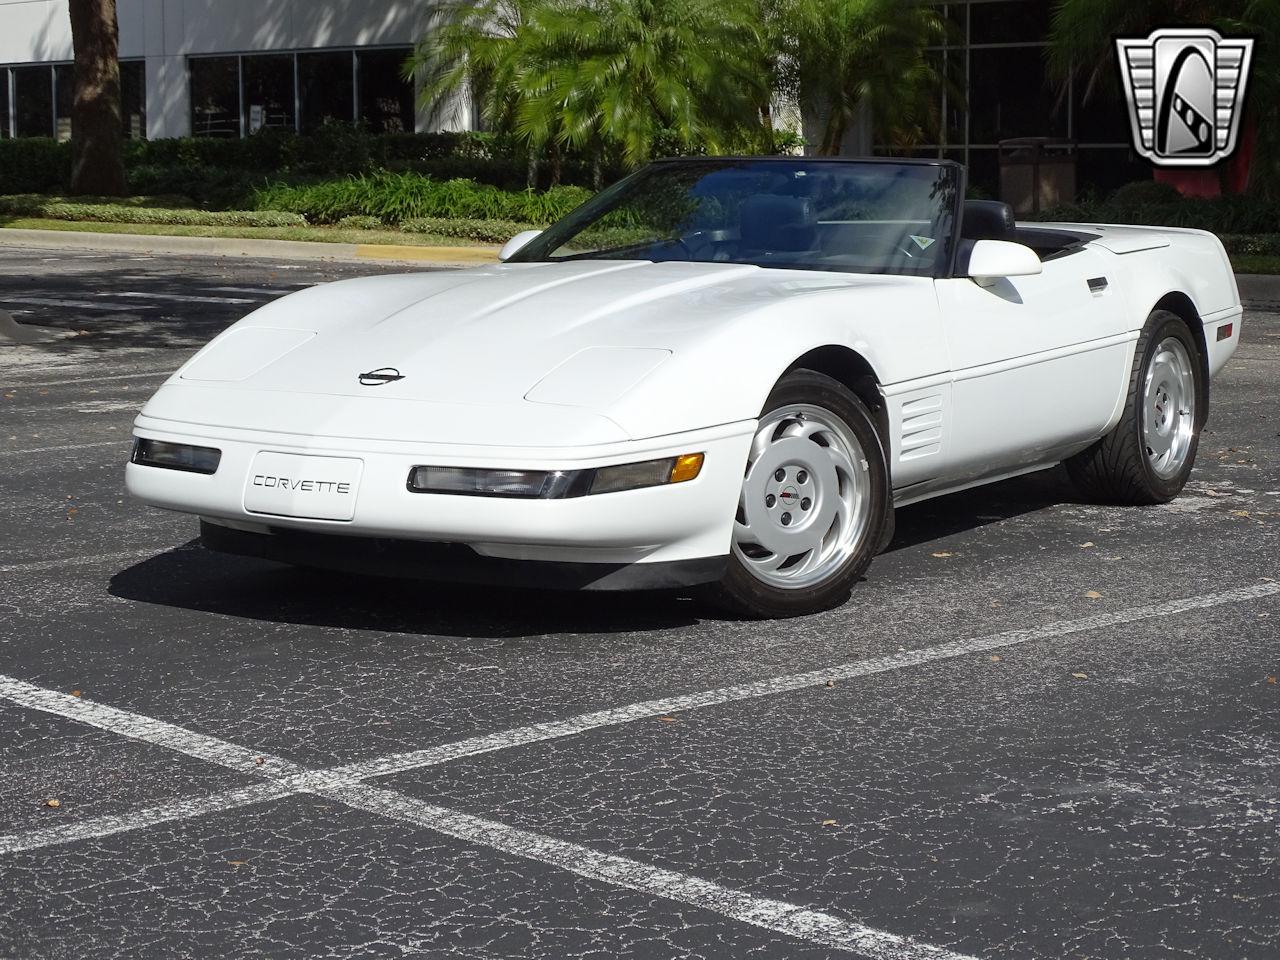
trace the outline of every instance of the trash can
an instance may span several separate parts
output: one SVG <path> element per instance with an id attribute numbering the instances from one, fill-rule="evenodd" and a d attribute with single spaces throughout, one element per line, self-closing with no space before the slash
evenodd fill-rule
<path id="1" fill-rule="evenodd" d="M 1061 204 L 1074 202 L 1076 195 L 1077 171 L 1077 152 L 1075 142 L 1048 138 L 1016 138 L 999 141 L 1000 183 L 1001 200 L 1013 208 L 1015 215 L 1036 214 Z"/>

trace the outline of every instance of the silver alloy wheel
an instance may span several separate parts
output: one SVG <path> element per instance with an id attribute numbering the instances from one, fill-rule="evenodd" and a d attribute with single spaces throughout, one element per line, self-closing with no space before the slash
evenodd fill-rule
<path id="1" fill-rule="evenodd" d="M 1191 357 L 1184 344 L 1178 338 L 1170 337 L 1160 342 L 1146 369 L 1142 410 L 1142 428 L 1144 445 L 1153 470 L 1161 479 L 1172 479 L 1182 470 L 1189 456 L 1195 428 L 1196 379 Z"/>
<path id="2" fill-rule="evenodd" d="M 870 525 L 871 485 L 868 463 L 856 435 L 839 417 L 824 408 L 807 404 L 790 404 L 761 418 L 753 440 L 734 529 L 733 552 L 756 579 L 777 588 L 798 589 L 818 585 L 840 570 L 861 543 Z"/>

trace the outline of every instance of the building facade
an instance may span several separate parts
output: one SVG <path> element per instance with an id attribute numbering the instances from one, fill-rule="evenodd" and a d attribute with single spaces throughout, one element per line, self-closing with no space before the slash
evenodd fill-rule
<path id="1" fill-rule="evenodd" d="M 126 134 L 137 137 L 246 136 L 267 126 L 306 131 L 328 120 L 355 120 L 384 131 L 429 129 L 428 118 L 415 108 L 414 90 L 401 76 L 401 66 L 421 32 L 432 0 L 118 0 Z M 936 142 L 912 144 L 912 154 L 956 159 L 969 165 L 971 182 L 994 195 L 999 191 L 1001 142 L 1014 138 L 1053 138 L 1073 145 L 1080 184 L 1105 189 L 1142 176 L 1149 171 L 1133 154 L 1118 76 L 1087 102 L 1076 84 L 1065 89 L 1050 80 L 1044 63 L 1054 0 L 939 0 L 953 28 L 949 40 L 930 52 L 943 72 L 952 78 L 951 89 L 939 93 L 940 128 Z M 73 73 L 67 0 L 0 0 L 0 136 L 69 136 Z M 868 122 L 852 131 L 847 153 L 901 153 L 904 147 L 874 142 Z M 467 110 L 452 111 L 451 120 L 463 128 L 472 121 Z"/>
<path id="2" fill-rule="evenodd" d="M 1076 179 L 1083 189 L 1106 190 L 1151 175 L 1151 167 L 1135 154 L 1118 70 L 1106 72 L 1088 98 L 1083 84 L 1069 83 L 1065 89 L 1049 75 L 1046 60 L 1054 0 L 937 0 L 952 27 L 948 41 L 930 51 L 937 67 L 952 82 L 939 95 L 940 122 L 937 142 L 912 145 L 913 154 L 959 160 L 968 166 L 970 182 L 994 196 L 999 194 L 1001 155 L 1009 159 L 1010 147 L 1000 148 L 1003 141 L 1036 138 L 1058 142 L 1070 151 L 1077 172 Z M 903 152 L 885 143 L 873 144 L 876 153 Z"/>
<path id="3" fill-rule="evenodd" d="M 137 137 L 244 136 L 268 126 L 306 131 L 330 119 L 362 121 L 377 131 L 427 130 L 427 118 L 416 109 L 413 87 L 401 77 L 401 66 L 422 30 L 429 3 L 419 0 L 118 0 L 125 134 Z M 0 0 L 0 136 L 69 136 L 74 69 L 67 0 Z M 464 111 L 457 120 L 464 126 L 469 121 Z"/>

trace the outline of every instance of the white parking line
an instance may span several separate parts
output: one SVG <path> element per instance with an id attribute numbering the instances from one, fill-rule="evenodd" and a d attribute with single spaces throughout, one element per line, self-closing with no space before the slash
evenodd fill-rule
<path id="1" fill-rule="evenodd" d="M 288 761 L 149 717 L 40 687 L 14 678 L 0 676 L 0 698 L 24 707 L 71 719 L 133 739 L 159 746 L 243 773 L 269 777 L 276 796 L 249 788 L 176 801 L 63 829 L 48 828 L 0 837 L 0 853 L 16 853 L 260 803 L 305 791 L 349 806 L 612 885 L 687 904 L 742 922 L 815 944 L 857 953 L 874 960 L 969 960 L 973 958 L 818 911 L 724 887 L 710 881 L 450 809 L 432 805 L 405 795 L 352 781 L 333 770 L 306 771 Z"/>
<path id="2" fill-rule="evenodd" d="M 520 727 L 446 744 L 313 771 L 295 772 L 281 783 L 297 793 L 415 770 L 477 755 L 566 737 L 608 726 L 817 686 L 834 679 L 852 679 L 1010 646 L 1228 604 L 1246 602 L 1280 594 L 1280 583 L 1269 581 L 1233 590 L 1154 604 L 1086 618 L 927 647 L 878 658 L 865 659 L 829 668 L 675 697 L 652 700 L 556 721 Z M 75 559 L 0 567 L 0 573 L 49 568 L 72 563 Z M 82 558 L 80 562 L 89 563 L 138 555 L 128 554 Z M 280 773 L 290 764 L 273 759 L 266 772 Z M 124 818 L 115 818 L 113 831 L 133 829 Z M 57 707 L 59 694 L 46 701 Z M 255 762 L 255 772 L 262 773 L 264 767 Z M 181 819 L 180 811 L 167 819 Z"/>
<path id="3" fill-rule="evenodd" d="M 811 671 L 688 694 L 652 700 L 580 715 L 564 720 L 524 726 L 430 748 L 385 756 L 336 768 L 335 772 L 361 780 L 414 770 L 480 754 L 548 741 L 625 723 L 824 685 L 828 681 L 849 680 L 1026 643 L 1173 615 L 1192 610 L 1248 601 L 1280 594 L 1280 583 L 1265 582 L 1233 590 L 1143 606 L 1084 618 L 946 643 Z"/>
<path id="4" fill-rule="evenodd" d="M 744 893 L 706 880 L 457 811 L 436 806 L 398 793 L 365 786 L 329 788 L 322 795 L 362 810 L 431 830 L 465 841 L 561 869 L 589 879 L 698 907 L 725 917 L 811 943 L 859 954 L 873 960 L 974 960 L 948 950 L 794 904 Z"/>
<path id="5" fill-rule="evenodd" d="M 136 809 L 120 815 L 99 817 L 0 837 L 0 855 L 25 852 L 51 846 L 109 836 L 120 833 L 273 801 L 295 795 L 297 791 L 280 784 L 268 782 Z"/>

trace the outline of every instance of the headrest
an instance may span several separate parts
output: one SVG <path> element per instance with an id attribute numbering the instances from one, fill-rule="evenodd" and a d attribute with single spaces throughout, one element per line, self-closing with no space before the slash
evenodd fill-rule
<path id="1" fill-rule="evenodd" d="M 807 198 L 773 194 L 754 195 L 743 202 L 740 212 L 740 233 L 742 246 L 747 249 L 785 252 L 812 250 L 816 241 L 816 216 L 811 201 Z"/>
<path id="2" fill-rule="evenodd" d="M 1016 226 L 1012 209 L 1009 205 L 998 201 L 976 200 L 967 200 L 963 206 L 962 240 L 997 240 L 1014 241 L 1016 234 Z"/>

